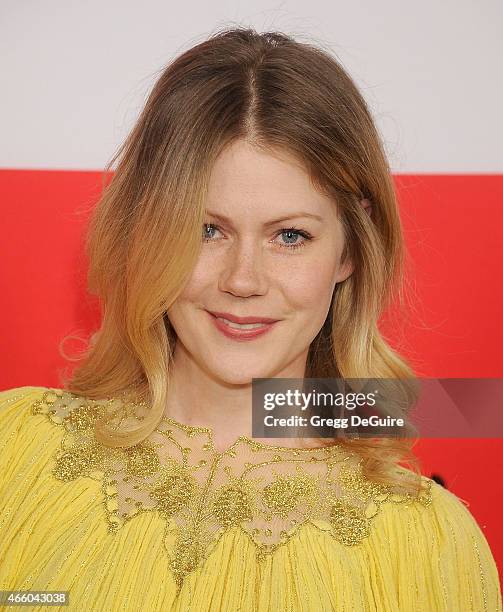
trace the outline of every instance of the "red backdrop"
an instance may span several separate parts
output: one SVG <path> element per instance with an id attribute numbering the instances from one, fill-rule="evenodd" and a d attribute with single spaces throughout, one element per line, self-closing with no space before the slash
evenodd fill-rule
<path id="1" fill-rule="evenodd" d="M 395 177 L 410 263 L 407 273 L 407 308 L 406 313 L 391 311 L 383 318 L 381 329 L 393 346 L 409 359 L 420 377 L 503 377 L 502 344 L 503 290 L 501 284 L 501 246 L 503 242 L 503 175 L 399 175 Z M 99 320 L 98 304 L 86 294 L 86 264 L 82 240 L 89 209 L 98 198 L 101 188 L 101 173 L 88 171 L 0 170 L 4 230 L 0 274 L 2 359 L 0 389 L 28 385 L 60 387 L 59 373 L 67 364 L 57 350 L 62 337 L 73 332 L 86 334 Z M 503 566 L 503 534 L 500 528 L 501 478 L 503 463 L 503 444 L 501 439 L 465 440 L 419 440 L 415 450 L 422 461 L 423 474 L 439 474 L 449 489 L 466 501 L 489 541 L 501 574 Z"/>

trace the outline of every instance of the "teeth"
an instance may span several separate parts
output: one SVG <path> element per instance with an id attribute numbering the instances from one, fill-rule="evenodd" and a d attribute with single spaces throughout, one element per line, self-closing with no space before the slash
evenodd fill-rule
<path id="1" fill-rule="evenodd" d="M 242 330 L 250 329 L 254 329 L 262 327 L 263 327 L 267 324 L 260 323 L 244 324 L 239 324 L 220 317 L 216 317 L 220 320 L 224 322 L 229 326 L 236 329 L 244 329 Z"/>

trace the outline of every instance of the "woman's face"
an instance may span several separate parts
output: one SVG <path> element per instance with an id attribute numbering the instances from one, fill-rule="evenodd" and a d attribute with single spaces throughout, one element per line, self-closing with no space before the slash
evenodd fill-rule
<path id="1" fill-rule="evenodd" d="M 334 202 L 314 189 L 305 170 L 291 157 L 282 151 L 281 157 L 259 151 L 242 139 L 227 148 L 216 161 L 210 179 L 205 226 L 201 228 L 203 244 L 197 264 L 183 292 L 168 311 L 168 317 L 177 335 L 175 360 L 189 361 L 212 377 L 228 384 L 250 384 L 253 378 L 284 377 L 302 377 L 310 345 L 325 321 L 336 283 L 346 279 L 352 272 L 351 264 L 339 265 L 344 238 Z M 247 339 L 243 335 L 232 337 L 236 332 L 217 320 L 210 312 L 228 313 L 237 317 L 266 317 L 277 321 L 266 327 L 266 332 Z"/>

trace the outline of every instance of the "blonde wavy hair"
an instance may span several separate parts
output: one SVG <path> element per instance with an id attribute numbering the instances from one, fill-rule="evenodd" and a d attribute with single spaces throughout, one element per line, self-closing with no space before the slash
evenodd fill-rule
<path id="1" fill-rule="evenodd" d="M 326 322 L 310 346 L 305 377 L 388 378 L 404 381 L 414 379 L 413 369 L 388 345 L 377 326 L 384 309 L 394 303 L 403 304 L 404 243 L 392 177 L 383 146 L 367 106 L 352 79 L 328 51 L 278 32 L 257 33 L 254 29 L 225 28 L 178 56 L 165 68 L 155 84 L 134 127 L 105 169 L 105 178 L 117 159 L 118 165 L 94 209 L 86 239 L 89 291 L 101 300 L 102 323 L 77 356 L 66 358 L 76 363 L 71 374 L 63 373 L 65 390 L 92 399 L 119 397 L 126 392 L 149 406 L 145 418 L 134 426 L 112 430 L 105 421 L 97 423 L 96 437 L 108 447 L 129 447 L 143 441 L 160 423 L 167 401 L 176 335 L 165 313 L 180 294 L 196 263 L 201 245 L 208 180 L 215 160 L 226 146 L 240 138 L 263 150 L 284 149 L 301 160 L 316 188 L 334 198 L 346 237 L 343 258 L 351 257 L 355 271 L 336 287 Z M 399 485 L 410 493 L 418 494 L 423 487 L 417 458 L 412 451 L 414 438 L 338 439 L 333 441 L 361 455 L 364 474 L 376 482 Z M 372 203 L 371 217 L 360 205 L 364 197 Z"/>

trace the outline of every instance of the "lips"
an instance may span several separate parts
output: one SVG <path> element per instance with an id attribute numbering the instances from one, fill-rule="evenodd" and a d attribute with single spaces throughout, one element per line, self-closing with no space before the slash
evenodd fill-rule
<path id="1" fill-rule="evenodd" d="M 262 336 L 274 328 L 278 321 L 273 319 L 261 317 L 262 319 L 266 319 L 266 322 L 256 320 L 260 317 L 237 317 L 230 315 L 233 319 L 237 318 L 241 320 L 237 322 L 219 315 L 225 315 L 229 316 L 229 313 L 215 313 L 207 311 L 213 323 L 218 331 L 228 338 L 239 341 L 247 341 Z M 237 327 L 237 325 L 246 325 L 246 327 Z M 251 322 L 246 322 L 247 319 L 252 320 Z M 246 321 L 243 323 L 243 318 Z"/>
<path id="2" fill-rule="evenodd" d="M 251 316 L 239 317 L 230 313 L 224 312 L 207 311 L 212 315 L 218 318 L 220 318 L 240 324 L 266 323 L 268 324 L 277 322 L 278 320 L 269 317 Z"/>

